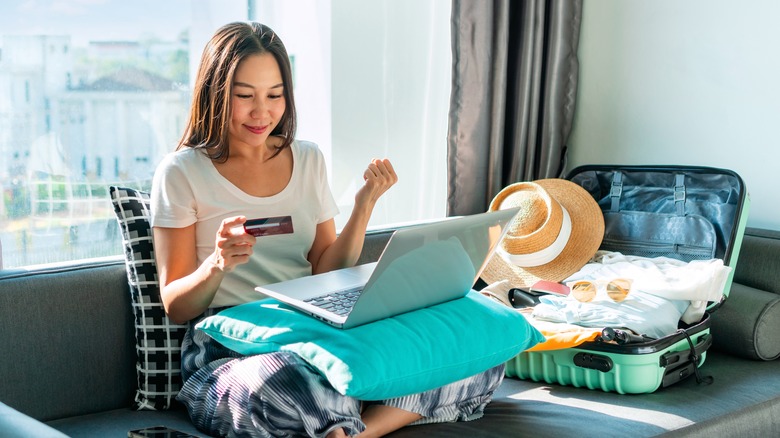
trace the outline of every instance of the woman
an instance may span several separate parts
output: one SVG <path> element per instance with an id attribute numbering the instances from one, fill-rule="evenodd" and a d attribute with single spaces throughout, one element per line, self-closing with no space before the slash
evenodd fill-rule
<path id="1" fill-rule="evenodd" d="M 453 421 L 478 417 L 504 374 L 501 367 L 429 392 L 387 401 L 366 403 L 338 394 L 326 381 L 296 355 L 282 352 L 245 357 L 226 349 L 193 327 L 201 317 L 223 308 L 262 298 L 253 287 L 354 265 L 360 255 L 366 228 L 377 200 L 398 180 L 389 159 L 374 159 L 363 173 L 364 185 L 358 190 L 350 219 L 337 237 L 333 218 L 338 212 L 328 185 L 323 155 L 313 143 L 294 140 L 296 121 L 290 65 L 285 47 L 272 30 L 258 23 L 231 23 L 219 29 L 205 47 L 198 72 L 188 126 L 176 152 L 167 156 L 156 170 L 152 190 L 152 219 L 161 293 L 166 312 L 175 321 L 190 323 L 182 348 L 183 388 L 178 397 L 187 407 L 195 426 L 213 435 L 280 436 L 380 436 L 413 422 Z M 292 216 L 294 233 L 258 238 L 245 233 L 242 226 L 250 217 Z"/>

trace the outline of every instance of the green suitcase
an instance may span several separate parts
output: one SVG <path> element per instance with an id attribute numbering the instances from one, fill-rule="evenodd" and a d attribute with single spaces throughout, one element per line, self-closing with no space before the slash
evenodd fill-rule
<path id="1" fill-rule="evenodd" d="M 586 189 L 597 201 L 605 215 L 605 233 L 601 249 L 648 257 L 665 256 L 687 261 L 705 258 L 695 245 L 699 239 L 715 239 L 715 256 L 732 268 L 724 292 L 724 299 L 728 295 L 746 224 L 749 206 L 749 198 L 742 177 L 730 170 L 707 167 L 681 166 L 638 166 L 586 165 L 573 170 L 565 177 Z M 692 376 L 704 380 L 697 369 L 703 364 L 712 341 L 710 330 L 710 315 L 722 302 L 710 303 L 704 316 L 699 322 L 689 325 L 680 322 L 679 331 L 663 338 L 621 345 L 597 340 L 584 343 L 572 348 L 557 350 L 523 352 L 506 362 L 506 376 L 625 394 L 650 393 Z M 690 225 L 692 229 L 668 233 L 669 223 L 679 228 Z M 713 232 L 697 228 L 694 223 L 711 223 Z M 635 219 L 624 220 L 629 215 Z"/>

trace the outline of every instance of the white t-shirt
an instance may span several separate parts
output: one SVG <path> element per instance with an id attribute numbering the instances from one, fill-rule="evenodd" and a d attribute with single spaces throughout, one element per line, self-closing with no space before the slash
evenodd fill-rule
<path id="1" fill-rule="evenodd" d="M 240 304 L 264 297 L 254 290 L 255 286 L 311 275 L 311 265 L 306 258 L 315 237 L 316 225 L 332 218 L 339 212 L 328 183 L 326 167 L 322 153 L 313 142 L 295 141 L 291 146 L 293 161 L 292 176 L 287 186 L 278 194 L 268 197 L 254 197 L 242 191 L 219 173 L 210 159 L 200 150 L 188 148 L 168 154 L 156 169 L 151 190 L 151 226 L 180 228 L 195 224 L 196 234 L 197 260 L 199 265 L 214 252 L 216 233 L 224 218 L 243 214 L 247 219 L 291 215 L 294 232 L 289 234 L 258 237 L 249 262 L 239 266 L 225 276 L 210 307 L 217 307 Z"/>

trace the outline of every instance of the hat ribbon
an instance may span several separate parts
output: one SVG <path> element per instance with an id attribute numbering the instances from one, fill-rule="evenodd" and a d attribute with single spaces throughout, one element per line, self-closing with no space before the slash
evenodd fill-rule
<path id="1" fill-rule="evenodd" d="M 526 254 L 512 254 L 508 252 L 501 246 L 497 249 L 497 253 L 508 262 L 520 267 L 535 267 L 543 265 L 550 262 L 560 255 L 568 242 L 571 234 L 572 226 L 570 215 L 566 209 L 561 205 L 561 209 L 563 214 L 560 231 L 555 241 L 547 247 L 535 252 Z"/>

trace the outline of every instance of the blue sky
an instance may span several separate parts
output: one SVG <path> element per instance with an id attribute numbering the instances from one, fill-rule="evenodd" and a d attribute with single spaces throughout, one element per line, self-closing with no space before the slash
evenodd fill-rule
<path id="1" fill-rule="evenodd" d="M 15 35 L 45 34 L 50 35 L 72 35 L 74 45 L 81 45 L 91 40 L 135 40 L 153 35 L 165 40 L 173 39 L 183 30 L 188 29 L 191 19 L 191 0 L 2 0 L 0 4 L 0 34 Z"/>

